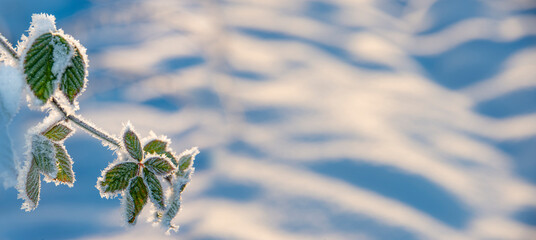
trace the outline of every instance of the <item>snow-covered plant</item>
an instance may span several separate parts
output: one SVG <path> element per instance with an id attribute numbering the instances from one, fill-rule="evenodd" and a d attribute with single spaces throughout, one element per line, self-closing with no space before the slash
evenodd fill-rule
<path id="1" fill-rule="evenodd" d="M 4 178 L 5 185 L 9 186 L 17 178 L 16 187 L 19 192 L 19 198 L 23 199 L 22 209 L 29 211 L 34 210 L 38 205 L 40 197 L 41 175 L 45 181 L 72 187 L 75 181 L 75 175 L 73 171 L 73 161 L 62 142 L 74 133 L 74 126 L 84 130 L 114 151 L 118 158 L 102 171 L 102 176 L 98 179 L 96 187 L 100 192 L 101 197 L 112 198 L 121 194 L 125 220 L 128 224 L 135 224 L 138 216 L 149 200 L 155 206 L 154 221 L 169 230 L 178 229 L 170 223 L 180 209 L 181 193 L 189 182 L 194 169 L 193 164 L 195 156 L 200 152 L 194 147 L 178 155 L 170 148 L 170 140 L 164 136 L 156 136 L 152 131 L 148 137 L 141 139 L 128 121 L 120 134 L 120 139 L 106 133 L 75 113 L 79 109 L 77 98 L 86 88 L 88 72 L 88 61 L 85 48 L 71 36 L 56 28 L 54 16 L 43 14 L 34 14 L 27 36 L 23 36 L 16 49 L 0 34 L 0 121 L 6 127 L 18 110 L 21 97 L 25 92 L 29 108 L 36 110 L 45 111 L 49 114 L 41 123 L 28 130 L 26 138 L 27 142 L 27 150 L 23 163 L 16 163 L 13 156 L 0 160 L 0 178 Z M 11 145 L 9 138 L 3 145 Z M 11 150 L 11 146 L 1 146 L 5 149 Z"/>

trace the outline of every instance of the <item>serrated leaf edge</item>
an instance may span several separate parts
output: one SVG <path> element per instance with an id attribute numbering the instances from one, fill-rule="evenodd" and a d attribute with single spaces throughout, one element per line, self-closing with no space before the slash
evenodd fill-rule
<path id="1" fill-rule="evenodd" d="M 150 188 L 146 178 L 146 174 L 144 170 L 143 175 L 143 177 L 142 178 L 147 187 L 149 194 L 149 198 L 155 209 L 162 211 L 165 210 L 166 206 L 165 204 L 166 200 L 165 201 L 166 198 L 164 188 L 160 179 L 157 175 L 153 173 L 155 177 L 160 184 L 161 189 L 162 193 L 163 205 L 165 206 L 159 206 L 158 201 L 155 199 L 154 199 L 151 188 Z M 152 173 L 150 170 L 145 168 L 148 171 Z"/>
<path id="2" fill-rule="evenodd" d="M 124 193 L 125 190 L 128 189 L 128 185 L 126 189 L 113 192 L 104 192 L 103 188 L 100 184 L 100 182 L 104 181 L 107 170 L 108 171 L 112 168 L 119 164 L 127 162 L 138 164 L 138 162 L 133 161 L 129 158 L 125 158 L 124 156 L 119 156 L 119 158 L 109 164 L 106 168 L 101 171 L 101 174 L 99 178 L 98 178 L 95 186 L 99 191 L 101 198 L 112 199 L 116 197 L 120 194 Z M 130 181 L 129 179 L 129 183 L 130 185 Z"/>
<path id="3" fill-rule="evenodd" d="M 160 155 L 156 154 L 148 154 L 143 161 L 144 166 L 150 170 L 156 175 L 159 176 L 164 176 L 162 177 L 168 176 L 174 173 L 177 169 L 170 159 L 166 156 L 163 154 Z M 146 162 L 153 158 L 161 158 L 163 159 L 171 165 L 172 169 L 169 173 L 165 174 L 158 174 L 150 168 L 153 168 L 146 165 Z"/>
<path id="4" fill-rule="evenodd" d="M 141 176 L 136 176 L 129 181 L 129 184 L 126 189 L 125 189 L 121 195 L 121 205 L 122 205 L 124 209 L 123 214 L 124 223 L 128 226 L 134 226 L 139 218 L 148 201 L 147 200 L 149 199 L 146 199 L 145 203 L 142 205 L 141 209 L 133 223 L 129 223 L 128 221 L 129 221 L 127 213 L 127 209 L 128 205 L 127 201 L 132 201 L 134 200 L 130 200 L 131 196 L 129 190 L 130 192 L 131 185 L 133 181 L 136 177 L 140 177 Z M 144 186 L 147 188 L 147 194 L 148 194 L 147 198 L 149 198 L 149 191 L 147 185 Z M 146 184 L 143 178 L 144 177 L 141 177 L 143 184 Z"/>
<path id="5" fill-rule="evenodd" d="M 54 182 L 56 186 L 62 184 L 66 185 L 71 188 L 72 186 L 73 188 L 75 181 L 76 183 L 76 177 L 74 172 L 73 169 L 74 162 L 71 157 L 68 153 L 64 145 L 60 143 L 54 143 L 55 148 L 56 152 L 56 157 L 58 154 L 57 151 L 57 147 L 58 147 L 62 148 L 67 158 L 67 160 L 70 164 L 70 169 L 68 170 L 72 176 L 72 181 L 70 182 L 64 182 L 57 179 L 57 176 L 59 172 L 59 161 L 57 157 L 55 158 L 58 170 L 55 177 L 54 178 L 50 178 L 46 175 L 44 180 L 47 182 Z"/>
<path id="6" fill-rule="evenodd" d="M 29 198 L 29 197 L 26 191 L 27 176 L 28 176 L 31 166 L 33 163 L 33 159 L 32 161 L 31 157 L 27 156 L 28 158 L 23 167 L 19 169 L 19 173 L 17 179 L 17 183 L 16 188 L 18 192 L 17 197 L 18 199 L 22 199 L 23 201 L 22 206 L 21 204 L 21 209 L 26 211 L 29 212 L 35 210 L 37 207 L 39 203 L 40 199 L 40 192 L 38 195 L 37 201 L 35 202 Z M 40 178 L 39 180 L 39 189 L 40 187 Z"/>
<path id="7" fill-rule="evenodd" d="M 131 158 L 139 162 L 143 161 L 144 157 L 143 145 L 139 137 L 139 136 L 130 122 L 129 120 L 124 126 L 121 137 L 121 143 L 122 147 L 126 152 L 129 156 Z M 125 140 L 125 136 L 128 132 L 132 132 L 136 138 L 139 145 L 139 150 L 141 154 L 140 158 L 139 159 L 134 156 L 133 157 L 134 153 L 131 153 L 127 147 L 126 141 Z"/>
<path id="8" fill-rule="evenodd" d="M 40 133 L 40 134 L 46 137 L 50 140 L 55 143 L 63 143 L 64 141 L 75 133 L 75 128 L 74 128 L 67 122 L 61 121 L 52 125 Z M 46 134 L 50 131 L 55 127 L 59 125 L 62 125 L 70 130 L 68 134 L 63 137 L 63 138 L 59 140 L 55 140 L 47 137 Z"/>

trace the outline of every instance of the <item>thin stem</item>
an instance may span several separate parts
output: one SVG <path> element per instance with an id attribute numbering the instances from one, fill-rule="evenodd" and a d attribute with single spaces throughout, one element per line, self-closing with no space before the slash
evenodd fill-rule
<path id="1" fill-rule="evenodd" d="M 120 146 L 120 142 L 116 139 L 108 134 L 104 132 L 99 130 L 87 123 L 83 120 L 75 115 L 70 114 L 65 111 L 65 110 L 57 100 L 53 97 L 51 99 L 52 104 L 61 112 L 66 119 L 70 120 L 84 130 L 97 137 L 119 148 Z"/>
<path id="2" fill-rule="evenodd" d="M 8 55 L 12 57 L 14 59 L 12 60 L 18 61 L 19 59 L 19 57 L 15 50 L 14 50 L 12 46 L 3 35 L 0 34 L 0 45 Z"/>

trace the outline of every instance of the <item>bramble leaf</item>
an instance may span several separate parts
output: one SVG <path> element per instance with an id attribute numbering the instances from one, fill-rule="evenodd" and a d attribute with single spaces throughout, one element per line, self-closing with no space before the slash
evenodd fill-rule
<path id="1" fill-rule="evenodd" d="M 115 193 L 123 190 L 128 187 L 129 182 L 132 178 L 136 176 L 138 169 L 138 164 L 131 162 L 125 162 L 116 165 L 105 172 L 104 175 L 103 180 L 98 182 L 99 185 L 102 192 L 107 193 Z"/>
<path id="2" fill-rule="evenodd" d="M 51 128 L 44 132 L 43 135 L 53 141 L 60 141 L 66 138 L 73 130 L 65 125 L 60 123 L 58 123 Z"/>
<path id="3" fill-rule="evenodd" d="M 124 132 L 123 138 L 124 144 L 128 152 L 132 157 L 140 162 L 143 158 L 143 154 L 141 146 L 141 144 L 137 135 L 132 130 L 128 129 Z"/>
<path id="4" fill-rule="evenodd" d="M 183 157 L 182 155 L 179 161 L 179 167 L 180 171 L 183 171 L 188 168 L 192 165 L 192 160 L 193 156 L 190 154 L 184 156 Z"/>
<path id="5" fill-rule="evenodd" d="M 178 174 L 179 172 L 181 173 L 192 167 L 195 157 L 199 152 L 198 148 L 197 147 L 193 147 L 193 148 L 187 150 L 180 154 L 179 159 L 179 169 Z"/>
<path id="6" fill-rule="evenodd" d="M 39 171 L 35 163 L 36 162 L 32 160 L 29 170 L 28 174 L 27 172 L 25 187 L 26 194 L 31 202 L 28 206 L 28 210 L 32 210 L 36 207 L 37 207 L 39 200 L 40 188 L 41 184 Z"/>
<path id="7" fill-rule="evenodd" d="M 166 153 L 167 144 L 168 144 L 167 142 L 156 139 L 149 142 L 144 146 L 143 150 L 147 152 L 147 153 L 156 154 L 163 154 L 165 151 Z"/>
<path id="8" fill-rule="evenodd" d="M 68 184 L 66 185 L 73 186 L 71 185 L 75 182 L 74 173 L 72 169 L 72 163 L 73 163 L 64 146 L 56 143 L 54 145 L 56 152 L 56 163 L 58 167 L 58 171 L 55 180 L 61 183 Z"/>
<path id="9" fill-rule="evenodd" d="M 176 170 L 176 169 L 171 162 L 167 158 L 155 157 L 151 157 L 144 162 L 144 164 L 147 168 L 153 172 L 158 175 L 169 175 L 172 171 Z"/>
<path id="10" fill-rule="evenodd" d="M 145 167 L 143 171 L 144 173 L 144 179 L 148 187 L 151 198 L 151 200 L 154 204 L 155 206 L 161 210 L 164 210 L 165 208 L 164 200 L 164 196 L 161 183 L 160 182 L 154 173 L 153 173 L 146 168 Z"/>
<path id="11" fill-rule="evenodd" d="M 144 151 L 151 154 L 156 154 L 160 155 L 164 154 L 167 158 L 171 160 L 171 161 L 175 166 L 179 163 L 177 161 L 171 152 L 167 151 L 167 148 L 168 142 L 157 139 L 151 141 L 144 146 Z"/>
<path id="12" fill-rule="evenodd" d="M 148 196 L 148 190 L 146 185 L 141 177 L 137 176 L 130 181 L 130 183 L 126 199 L 126 214 L 127 220 L 129 224 L 135 224 L 137 217 L 146 203 Z"/>
<path id="13" fill-rule="evenodd" d="M 24 72 L 26 75 L 26 80 L 35 97 L 44 103 L 47 102 L 50 97 L 54 92 L 56 88 L 57 73 L 54 72 L 55 55 L 68 55 L 70 50 L 69 45 L 63 37 L 50 33 L 46 33 L 36 39 L 26 54 L 24 61 Z"/>
<path id="14" fill-rule="evenodd" d="M 60 84 L 60 89 L 67 98 L 71 104 L 73 104 L 76 96 L 80 93 L 84 86 L 86 79 L 86 71 L 87 65 L 84 61 L 78 48 L 75 45 L 74 50 L 74 54 L 71 60 L 71 65 L 66 68 L 62 76 Z"/>
<path id="15" fill-rule="evenodd" d="M 32 135 L 32 146 L 31 153 L 34 160 L 36 164 L 37 169 L 38 169 L 44 174 L 50 176 L 54 176 L 57 172 L 57 168 L 56 163 L 54 158 L 55 156 L 55 151 L 53 143 L 45 137 L 41 135 Z"/>

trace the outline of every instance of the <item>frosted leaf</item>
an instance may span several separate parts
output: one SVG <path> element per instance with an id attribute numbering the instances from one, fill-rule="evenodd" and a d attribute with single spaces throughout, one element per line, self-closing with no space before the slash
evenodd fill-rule
<path id="1" fill-rule="evenodd" d="M 36 38 L 40 36 L 45 33 L 56 32 L 55 20 L 55 16 L 46 14 L 40 13 L 42 14 L 32 14 L 32 20 L 30 26 L 28 30 L 28 36 L 23 36 L 22 40 L 19 44 L 17 49 L 20 56 L 23 52 L 24 48 Z"/>
<path id="2" fill-rule="evenodd" d="M 197 147 L 193 147 L 193 148 L 186 150 L 180 154 L 178 158 L 179 160 L 179 169 L 178 173 L 183 172 L 192 167 L 193 166 L 193 162 L 195 158 L 195 157 L 199 152 L 198 148 Z"/>
<path id="3" fill-rule="evenodd" d="M 56 162 L 58 170 L 56 176 L 53 180 L 57 185 L 61 183 L 72 187 L 75 181 L 75 177 L 72 168 L 73 162 L 66 150 L 65 147 L 57 143 L 54 143 L 56 154 Z"/>
<path id="4" fill-rule="evenodd" d="M 75 48 L 74 53 L 69 63 L 72 65 L 66 67 L 61 76 L 60 89 L 63 93 L 68 99 L 71 104 L 73 104 L 77 95 L 84 89 L 87 80 L 85 79 L 87 75 L 86 73 L 87 65 L 84 61 L 78 48 Z"/>
<path id="5" fill-rule="evenodd" d="M 165 209 L 164 196 L 162 186 L 160 182 L 154 173 L 153 173 L 146 168 L 144 168 L 144 179 L 147 186 L 148 186 L 150 199 L 153 203 L 158 209 L 163 210 Z"/>
<path id="6" fill-rule="evenodd" d="M 53 141 L 61 141 L 68 137 L 73 131 L 72 129 L 63 124 L 59 123 L 55 125 L 54 125 L 43 133 L 43 135 Z"/>
<path id="7" fill-rule="evenodd" d="M 164 135 L 160 136 L 157 137 L 155 133 L 151 131 L 149 137 L 145 138 L 142 142 L 146 143 L 143 150 L 147 153 L 152 154 L 162 155 L 170 159 L 174 166 L 177 166 L 178 163 L 174 155 L 175 155 L 169 147 L 171 141 L 165 136 Z"/>
<path id="8" fill-rule="evenodd" d="M 55 159 L 56 157 L 56 153 L 55 148 L 52 142 L 47 138 L 41 135 L 32 135 L 31 155 L 36 164 L 36 166 L 42 173 L 51 177 L 56 176 L 58 170 Z"/>
<path id="9" fill-rule="evenodd" d="M 31 94 L 27 97 L 31 107 L 41 106 L 47 102 L 49 97 L 53 95 L 59 84 L 60 89 L 71 105 L 78 106 L 74 99 L 85 90 L 88 72 L 87 70 L 88 64 L 86 53 L 86 49 L 76 40 L 71 36 L 64 33 L 62 29 L 57 30 L 55 24 L 55 17 L 44 14 L 34 14 L 32 17 L 32 23 L 30 27 L 28 36 L 24 36 L 17 49 L 20 55 L 21 62 L 20 63 L 24 70 Z"/>
<path id="10" fill-rule="evenodd" d="M 40 176 L 39 171 L 35 162 L 36 161 L 32 161 L 25 177 L 24 186 L 24 190 L 25 200 L 21 208 L 27 211 L 34 210 L 37 206 L 39 201 L 40 189 L 41 184 L 40 181 Z"/>
<path id="11" fill-rule="evenodd" d="M 178 226 L 174 226 L 171 222 L 173 220 L 180 210 L 181 204 L 181 195 L 187 185 L 190 181 L 192 175 L 195 169 L 193 167 L 195 156 L 200 152 L 196 146 L 181 153 L 178 158 L 179 160 L 179 168 L 173 178 L 171 184 L 171 192 L 167 200 L 167 207 L 165 212 L 161 216 L 161 226 L 168 228 L 168 233 L 171 231 L 177 231 Z"/>
<path id="12" fill-rule="evenodd" d="M 117 164 L 112 164 L 102 172 L 102 176 L 97 183 L 97 187 L 100 191 L 102 197 L 107 197 L 105 198 L 113 197 L 120 192 L 127 188 L 131 179 L 137 175 L 138 171 L 138 164 L 131 162 L 124 162 Z"/>
<path id="13" fill-rule="evenodd" d="M 155 139 L 150 141 L 144 146 L 143 150 L 147 152 L 147 153 L 156 154 L 162 154 L 166 152 L 167 150 L 168 142 L 166 141 L 161 140 L 157 139 Z"/>
<path id="14" fill-rule="evenodd" d="M 152 171 L 154 173 L 158 175 L 168 175 L 175 170 L 175 168 L 171 162 L 167 158 L 157 157 L 151 157 L 144 161 L 144 163 L 145 167 Z"/>
<path id="15" fill-rule="evenodd" d="M 58 55 L 60 51 L 64 51 L 64 54 L 68 54 L 68 46 L 66 42 L 58 40 L 58 37 L 50 33 L 46 33 L 36 39 L 30 47 L 23 60 L 23 66 L 26 77 L 26 81 L 29 87 L 33 97 L 37 98 L 41 105 L 47 102 L 49 98 L 53 95 L 57 87 L 57 73 L 56 73 L 58 66 L 53 59 Z M 54 44 L 54 42 L 61 42 L 61 47 L 60 47 L 58 43 Z"/>
<path id="16" fill-rule="evenodd" d="M 190 169 L 184 173 L 184 177 L 175 177 L 172 182 L 171 193 L 167 200 L 167 206 L 166 210 L 162 215 L 161 222 L 161 226 L 168 228 L 168 231 L 172 230 L 176 230 L 178 227 L 171 224 L 172 219 L 173 220 L 180 210 L 181 204 L 181 194 L 190 180 L 190 177 L 193 172 L 193 169 Z"/>
<path id="17" fill-rule="evenodd" d="M 41 186 L 39 170 L 35 161 L 31 155 L 27 155 L 28 158 L 25 162 L 22 168 L 19 169 L 19 172 L 16 187 L 18 191 L 18 198 L 24 201 L 21 207 L 21 209 L 28 211 L 34 210 L 37 206 L 39 201 L 40 187 Z"/>
<path id="18" fill-rule="evenodd" d="M 141 177 L 138 176 L 133 178 L 130 182 L 126 195 L 125 210 L 125 216 L 128 223 L 133 225 L 136 223 L 137 217 L 140 213 L 147 201 L 148 197 L 148 190 L 146 185 Z"/>
<path id="19" fill-rule="evenodd" d="M 131 126 L 129 122 L 127 124 L 124 131 L 123 138 L 123 143 L 125 148 L 130 155 L 131 157 L 140 162 L 142 161 L 143 157 L 143 153 L 140 141 L 138 136 L 134 131 Z"/>
<path id="20" fill-rule="evenodd" d="M 55 17 L 51 15 L 45 14 L 32 14 L 32 21 L 28 30 L 28 36 L 23 36 L 17 47 L 17 51 L 20 56 L 21 65 L 23 65 L 25 59 L 29 49 L 36 39 L 40 37 L 44 34 L 57 32 L 55 24 Z"/>
<path id="21" fill-rule="evenodd" d="M 53 51 L 52 53 L 53 59 L 53 64 L 51 70 L 54 75 L 61 81 L 61 77 L 68 66 L 72 65 L 71 60 L 72 56 L 74 55 L 74 51 L 68 42 L 60 35 L 55 35 L 51 42 Z"/>

